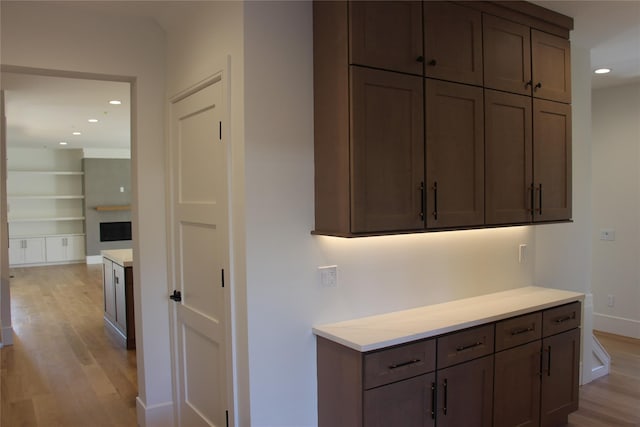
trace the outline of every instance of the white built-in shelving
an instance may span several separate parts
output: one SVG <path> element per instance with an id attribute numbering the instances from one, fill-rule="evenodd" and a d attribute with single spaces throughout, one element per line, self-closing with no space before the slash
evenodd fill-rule
<path id="1" fill-rule="evenodd" d="M 17 148 L 8 148 L 8 165 L 7 188 L 9 237 L 14 249 L 10 264 L 39 264 L 51 262 L 71 261 L 84 259 L 84 206 L 82 156 L 79 150 L 22 149 Z M 54 242 L 61 247 L 52 252 Z M 70 254 L 68 259 L 58 254 Z M 29 254 L 30 247 L 38 248 Z"/>

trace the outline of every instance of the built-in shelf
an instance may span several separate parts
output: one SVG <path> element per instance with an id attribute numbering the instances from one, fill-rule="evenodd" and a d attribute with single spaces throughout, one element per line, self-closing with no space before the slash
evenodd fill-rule
<path id="1" fill-rule="evenodd" d="M 9 195 L 8 198 L 9 200 L 14 199 L 21 199 L 25 200 L 30 199 L 48 199 L 52 200 L 59 199 L 65 199 L 69 200 L 74 199 L 84 199 L 84 195 Z"/>
<path id="2" fill-rule="evenodd" d="M 80 221 L 85 219 L 84 215 L 77 217 L 49 217 L 27 218 L 9 218 L 8 221 L 9 223 L 30 222 L 56 221 Z"/>
<path id="3" fill-rule="evenodd" d="M 127 211 L 131 209 L 131 205 L 99 205 L 101 206 L 96 206 L 94 209 L 97 211 Z"/>
<path id="4" fill-rule="evenodd" d="M 57 171 L 35 170 L 10 170 L 7 172 L 12 173 L 30 174 L 53 175 L 84 175 L 84 172 L 80 171 Z"/>

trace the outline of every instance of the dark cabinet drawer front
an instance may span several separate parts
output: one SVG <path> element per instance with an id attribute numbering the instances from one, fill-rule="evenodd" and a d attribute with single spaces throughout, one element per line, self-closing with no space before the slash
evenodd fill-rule
<path id="1" fill-rule="evenodd" d="M 438 352 L 438 360 L 437 365 L 438 369 L 444 368 L 450 366 L 490 354 L 494 352 L 494 324 L 486 325 L 454 333 L 441 337 L 437 339 Z"/>
<path id="2" fill-rule="evenodd" d="M 364 357 L 364 388 L 368 389 L 433 371 L 435 368 L 435 339 L 417 342 L 367 354 Z"/>
<path id="3" fill-rule="evenodd" d="M 495 342 L 496 352 L 510 348 L 542 338 L 542 312 L 535 313 L 505 320 L 496 323 Z"/>
<path id="4" fill-rule="evenodd" d="M 581 303 L 578 301 L 573 303 L 568 304 L 558 307 L 546 310 L 543 313 L 543 336 L 545 337 L 566 331 L 580 326 L 581 320 Z"/>

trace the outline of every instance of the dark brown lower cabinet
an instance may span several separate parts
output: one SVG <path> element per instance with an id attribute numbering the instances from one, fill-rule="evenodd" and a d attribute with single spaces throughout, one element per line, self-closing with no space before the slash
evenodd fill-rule
<path id="1" fill-rule="evenodd" d="M 500 352 L 495 354 L 494 414 L 494 427 L 500 427 L 539 427 L 540 415 L 540 387 L 541 340 L 536 341 Z"/>
<path id="2" fill-rule="evenodd" d="M 579 360 L 580 356 L 580 330 L 576 328 L 566 332 L 544 338 L 542 342 L 543 349 L 542 366 L 541 421 L 541 427 L 551 427 L 563 425 L 567 423 L 568 414 L 578 409 Z"/>
<path id="3" fill-rule="evenodd" d="M 434 404 L 435 390 L 435 372 L 365 391 L 364 396 L 364 427 L 388 427 L 392 426 L 419 427 L 435 426 L 435 408 Z"/>
<path id="4" fill-rule="evenodd" d="M 492 423 L 493 387 L 493 355 L 491 355 L 445 369 L 437 371 L 437 413 L 436 418 L 438 427 L 454 427 L 458 426 L 473 427 L 490 427 Z"/>

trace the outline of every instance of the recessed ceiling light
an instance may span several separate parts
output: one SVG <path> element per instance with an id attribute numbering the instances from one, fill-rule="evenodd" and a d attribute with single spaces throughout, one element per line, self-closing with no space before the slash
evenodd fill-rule
<path id="1" fill-rule="evenodd" d="M 594 71 L 595 74 L 606 74 L 612 71 L 608 68 L 599 68 Z"/>
<path id="2" fill-rule="evenodd" d="M 119 100 L 112 100 L 108 102 L 113 105 L 119 105 L 123 103 Z"/>
<path id="3" fill-rule="evenodd" d="M 59 142 L 59 145 L 67 145 L 67 142 L 63 141 Z"/>
<path id="4" fill-rule="evenodd" d="M 78 136 L 78 135 L 82 135 L 82 133 L 77 131 L 75 132 L 74 132 L 71 134 Z"/>
<path id="5" fill-rule="evenodd" d="M 88 119 L 88 122 L 93 123 L 97 123 L 98 121 L 98 119 Z"/>

